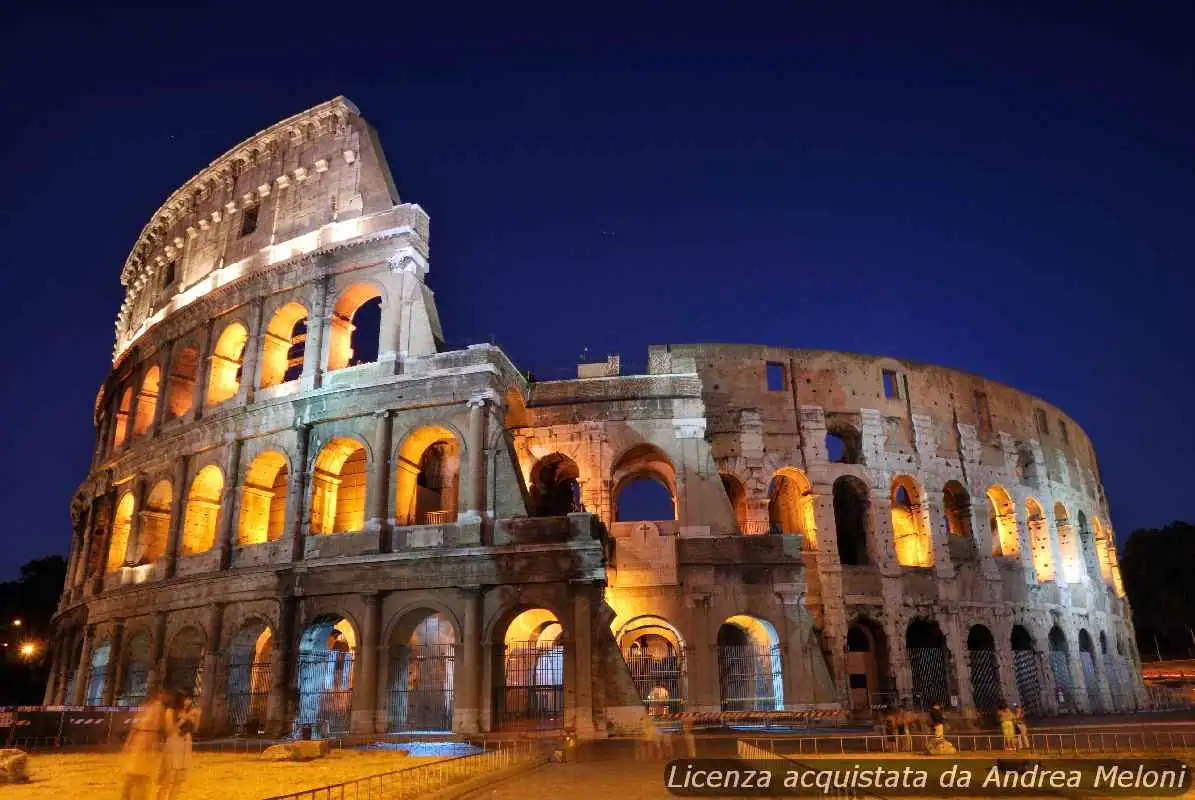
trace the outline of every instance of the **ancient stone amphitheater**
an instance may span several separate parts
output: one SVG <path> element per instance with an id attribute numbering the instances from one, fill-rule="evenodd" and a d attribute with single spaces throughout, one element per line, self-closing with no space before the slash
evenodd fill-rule
<path id="1" fill-rule="evenodd" d="M 641 726 L 644 714 L 742 712 L 730 718 L 839 707 L 863 716 L 884 703 L 941 703 L 963 717 L 1019 700 L 1031 711 L 1133 709 L 1144 699 L 1128 606 L 1123 596 L 1107 506 L 1091 445 L 1079 425 L 1042 400 L 967 373 L 885 357 L 748 345 L 675 345 L 650 348 L 646 375 L 620 375 L 618 359 L 578 366 L 575 380 L 530 381 L 497 346 L 446 348 L 429 279 L 429 218 L 421 207 L 401 202 L 375 133 L 351 103 L 340 97 L 278 123 L 229 150 L 171 195 L 144 227 L 120 275 L 127 294 L 117 317 L 113 366 L 94 403 L 96 442 L 90 473 L 73 500 L 69 576 L 56 621 L 47 705 L 135 705 L 157 684 L 198 693 L 206 729 L 214 733 L 457 731 L 570 728 L 587 738 Z M 645 520 L 619 501 L 630 492 L 659 492 L 662 511 Z"/>

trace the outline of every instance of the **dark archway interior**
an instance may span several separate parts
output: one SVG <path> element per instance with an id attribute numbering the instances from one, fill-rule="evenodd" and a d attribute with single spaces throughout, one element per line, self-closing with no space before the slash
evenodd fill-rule
<path id="1" fill-rule="evenodd" d="M 841 563 L 845 565 L 864 565 L 868 563 L 867 544 L 867 506 L 866 491 L 852 479 L 840 478 L 833 484 L 833 500 L 838 551 Z"/>

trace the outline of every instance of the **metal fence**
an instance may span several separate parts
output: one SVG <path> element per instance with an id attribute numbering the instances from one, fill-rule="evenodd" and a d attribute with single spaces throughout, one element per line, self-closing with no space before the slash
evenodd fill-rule
<path id="1" fill-rule="evenodd" d="M 974 705 L 980 712 L 994 711 L 1004 699 L 1000 682 L 996 651 L 992 650 L 975 649 L 969 651 L 971 684 Z"/>
<path id="2" fill-rule="evenodd" d="M 396 651 L 390 665 L 391 687 L 389 704 L 388 723 L 390 731 L 448 731 L 452 729 L 453 709 L 453 692 L 455 673 L 455 644 L 424 644 L 403 646 Z"/>
<path id="3" fill-rule="evenodd" d="M 641 698 L 647 706 L 649 713 L 653 715 L 677 713 L 685 709 L 687 691 L 685 661 L 683 653 L 664 657 L 654 657 L 650 655 L 629 653 L 624 657 Z"/>
<path id="4" fill-rule="evenodd" d="M 945 707 L 949 704 L 950 694 L 946 649 L 938 647 L 908 647 L 907 652 L 911 669 L 913 691 L 916 705 L 924 710 L 937 703 Z"/>
<path id="5" fill-rule="evenodd" d="M 717 650 L 721 704 L 722 711 L 768 711 L 777 709 L 777 700 L 782 697 L 782 667 L 779 646 L 759 647 L 752 645 L 718 645 Z"/>
<path id="6" fill-rule="evenodd" d="M 353 652 L 333 650 L 313 653 L 300 653 L 297 663 L 298 709 L 294 724 L 297 731 L 310 726 L 314 735 L 325 737 L 348 730 L 351 716 Z"/>
<path id="7" fill-rule="evenodd" d="M 224 674 L 226 711 L 228 723 L 234 734 L 257 734 L 264 728 L 267 717 L 268 698 L 273 674 L 272 663 L 268 661 L 230 662 Z"/>
<path id="8" fill-rule="evenodd" d="M 532 743 L 511 743 L 506 746 L 478 754 L 461 756 L 421 765 L 272 797 L 266 800 L 405 800 L 422 796 L 485 775 L 524 765 L 529 765 L 546 760 L 545 754 Z"/>
<path id="9" fill-rule="evenodd" d="M 494 702 L 494 714 L 498 729 L 549 729 L 562 727 L 564 706 L 563 666 L 564 650 L 562 645 L 545 646 L 533 641 L 508 643 L 504 658 L 503 683 L 495 687 Z"/>
<path id="10" fill-rule="evenodd" d="M 1013 650 L 1013 663 L 1015 680 L 1021 704 L 1028 716 L 1040 716 L 1044 713 L 1043 698 L 1043 681 L 1042 677 L 1041 654 L 1031 650 Z"/>

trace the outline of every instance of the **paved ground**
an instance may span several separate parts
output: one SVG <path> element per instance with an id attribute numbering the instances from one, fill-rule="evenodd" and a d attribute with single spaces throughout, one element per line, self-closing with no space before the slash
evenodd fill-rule
<path id="1" fill-rule="evenodd" d="M 545 765 L 493 786 L 475 792 L 467 796 L 471 800 L 529 800 L 541 798 L 556 798 L 560 800 L 586 800 L 590 798 L 613 798 L 617 800 L 654 800 L 673 797 L 664 786 L 665 761 L 625 761 L 619 760 Z"/>

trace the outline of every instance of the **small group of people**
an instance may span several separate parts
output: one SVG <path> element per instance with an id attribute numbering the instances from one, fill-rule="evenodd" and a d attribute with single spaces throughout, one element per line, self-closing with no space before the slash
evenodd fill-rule
<path id="1" fill-rule="evenodd" d="M 884 708 L 879 718 L 886 734 L 893 742 L 894 750 L 910 752 L 913 750 L 913 735 L 925 733 L 926 716 L 914 710 L 906 702 L 898 706 L 889 706 Z M 945 720 L 940 704 L 934 702 L 927 717 L 932 737 L 940 739 L 944 736 Z"/>
<path id="2" fill-rule="evenodd" d="M 122 762 L 123 782 L 121 800 L 149 800 L 151 784 L 156 780 L 157 785 L 156 800 L 176 800 L 190 768 L 193 736 L 199 725 L 199 713 L 191 696 L 180 691 L 163 689 L 153 693 L 134 719 L 124 745 Z"/>
<path id="3" fill-rule="evenodd" d="M 1031 748 L 1027 724 L 1025 720 L 1023 708 L 1019 703 L 1010 708 L 1007 704 L 1002 702 L 997 709 L 997 717 L 1003 738 L 1004 750 L 1026 750 Z"/>

